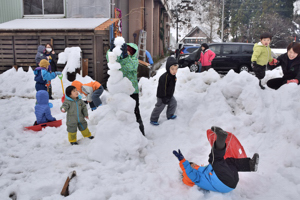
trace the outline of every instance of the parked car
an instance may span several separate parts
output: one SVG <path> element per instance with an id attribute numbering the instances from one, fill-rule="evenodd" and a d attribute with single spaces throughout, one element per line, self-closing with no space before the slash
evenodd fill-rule
<path id="1" fill-rule="evenodd" d="M 253 70 L 251 66 L 251 60 L 253 49 L 254 44 L 250 43 L 239 43 L 231 42 L 229 43 L 211 43 L 207 45 L 209 45 L 209 49 L 216 53 L 216 56 L 212 62 L 212 68 L 218 71 L 229 71 L 231 68 L 237 72 L 244 71 L 248 72 Z M 189 67 L 191 72 L 198 71 L 198 65 L 193 64 L 199 60 L 200 52 L 200 48 L 191 54 L 184 57 L 179 60 L 179 67 Z"/>
<path id="2" fill-rule="evenodd" d="M 237 72 L 246 71 L 248 72 L 253 70 L 251 66 L 251 59 L 253 51 L 253 48 L 254 44 L 252 43 L 239 43 L 232 42 L 228 43 L 214 43 L 208 44 L 210 49 L 214 52 L 215 52 L 216 56 L 212 62 L 212 68 L 216 70 L 217 71 L 228 71 L 232 69 Z"/>
<path id="3" fill-rule="evenodd" d="M 198 67 L 199 66 L 194 64 L 197 59 L 197 57 L 199 61 L 200 55 L 200 45 L 198 44 L 185 44 L 180 51 L 177 58 L 178 60 L 179 66 L 180 68 L 184 67 L 188 67 L 187 66 L 193 70 L 198 70 Z M 197 69 L 193 69 L 196 67 Z"/>

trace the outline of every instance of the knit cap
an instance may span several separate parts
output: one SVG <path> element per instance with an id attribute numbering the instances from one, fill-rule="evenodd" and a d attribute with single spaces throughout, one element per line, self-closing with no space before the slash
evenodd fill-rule
<path id="1" fill-rule="evenodd" d="M 46 59 L 42 59 L 39 64 L 39 66 L 45 68 L 49 66 L 50 64 Z"/>

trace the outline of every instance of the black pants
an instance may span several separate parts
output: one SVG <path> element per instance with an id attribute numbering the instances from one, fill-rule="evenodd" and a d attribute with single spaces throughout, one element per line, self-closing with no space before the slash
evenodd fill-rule
<path id="1" fill-rule="evenodd" d="M 278 89 L 283 85 L 287 83 L 287 80 L 284 78 L 276 78 L 272 79 L 271 78 L 268 82 L 267 80 L 267 86 L 271 88 L 276 90 Z"/>
<path id="2" fill-rule="evenodd" d="M 141 117 L 139 107 L 139 94 L 131 94 L 133 95 L 129 95 L 136 101 L 136 103 L 134 111 L 136 118 L 137 123 L 140 119 L 141 121 Z"/>
<path id="3" fill-rule="evenodd" d="M 259 65 L 255 65 L 253 68 L 253 70 L 255 74 L 255 76 L 259 79 L 263 79 L 265 76 L 266 65 L 263 66 Z"/>
<path id="4" fill-rule="evenodd" d="M 139 105 L 139 94 L 131 94 L 133 95 L 129 95 L 136 101 L 136 105 L 134 111 L 136 118 L 136 120 L 139 124 L 139 128 L 143 135 L 145 136 L 144 127 L 142 119 L 140 114 Z"/>
<path id="5" fill-rule="evenodd" d="M 239 177 L 238 172 L 241 171 L 250 171 L 250 166 L 249 164 L 250 158 L 242 158 L 238 159 L 234 158 L 227 158 L 224 161 L 224 157 L 226 149 L 226 147 L 222 150 L 215 149 L 215 143 L 209 156 L 209 163 L 213 165 L 212 166 L 218 178 L 226 185 L 231 188 L 236 188 L 236 186 L 239 180 Z"/>
<path id="6" fill-rule="evenodd" d="M 211 67 L 211 65 L 207 66 L 203 66 L 202 65 L 201 72 L 206 71 L 208 71 Z"/>

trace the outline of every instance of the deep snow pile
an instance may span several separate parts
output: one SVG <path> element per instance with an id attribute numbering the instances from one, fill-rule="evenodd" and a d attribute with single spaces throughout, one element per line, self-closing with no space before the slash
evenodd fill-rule
<path id="1" fill-rule="evenodd" d="M 58 119 L 63 119 L 63 125 L 58 128 L 47 128 L 40 132 L 23 131 L 23 127 L 31 125 L 35 119 L 34 111 L 35 99 L 21 98 L 25 96 L 31 97 L 35 95 L 32 71 L 26 72 L 10 70 L 0 75 L 0 95 L 13 97 L 0 100 L 1 117 L 0 152 L 0 199 L 7 200 L 10 193 L 14 191 L 19 199 L 43 199 L 47 200 L 68 199 L 76 200 L 89 199 L 179 199 L 253 199 L 257 200 L 290 199 L 298 199 L 300 192 L 300 159 L 299 155 L 300 137 L 299 131 L 300 109 L 300 87 L 295 84 L 285 85 L 276 91 L 271 89 L 261 90 L 258 85 L 258 80 L 252 75 L 245 72 L 238 74 L 231 71 L 222 78 L 213 70 L 199 74 L 190 73 L 188 69 L 178 69 L 175 96 L 178 102 L 176 120 L 167 120 L 164 111 L 160 117 L 158 127 L 151 126 L 148 122 L 152 110 L 156 102 L 156 91 L 158 79 L 165 70 L 163 65 L 154 78 L 140 80 L 140 108 L 145 126 L 146 139 L 141 137 L 140 144 L 130 143 L 138 138 L 131 138 L 139 131 L 137 123 L 126 123 L 116 117 L 116 113 L 106 104 L 107 92 L 102 95 L 103 105 L 93 112 L 89 111 L 89 130 L 96 136 L 94 140 L 84 139 L 78 131 L 79 146 L 72 146 L 68 143 L 65 121 L 66 115 L 59 111 L 61 92 L 60 81 L 56 78 L 53 82 L 54 97 L 52 115 Z M 213 124 L 234 133 L 243 145 L 249 157 L 257 151 L 260 155 L 260 164 L 256 173 L 240 173 L 240 181 L 236 189 L 227 194 L 199 191 L 196 186 L 191 188 L 183 184 L 180 179 L 178 162 L 171 152 L 179 147 L 186 158 L 199 164 L 207 164 L 210 147 L 206 137 L 206 132 Z M 71 195 L 66 198 L 59 195 L 67 175 L 71 170 L 77 170 L 77 176 L 70 184 Z M 104 154 L 109 156 L 112 151 L 119 151 L 121 148 L 127 151 L 120 151 L 120 158 L 103 161 L 97 159 L 97 154 Z M 265 80 L 281 75 L 281 70 L 277 69 L 267 73 Z M 119 149 L 112 149 L 105 141 L 115 141 L 120 145 Z M 142 144 L 147 145 L 138 152 L 130 152 L 130 145 L 133 149 Z M 101 152 L 91 148 L 97 144 L 107 151 Z M 83 82 L 89 82 L 88 77 L 76 77 Z M 64 80 L 65 87 L 71 84 Z M 98 144 L 99 139 L 104 142 Z"/>

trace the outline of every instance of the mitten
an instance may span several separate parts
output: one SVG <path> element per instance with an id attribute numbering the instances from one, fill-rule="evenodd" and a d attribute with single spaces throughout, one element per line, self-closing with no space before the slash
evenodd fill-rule
<path id="1" fill-rule="evenodd" d="M 162 97 L 162 101 L 164 104 L 168 104 L 170 100 L 169 98 L 165 97 L 163 99 Z"/>
<path id="2" fill-rule="evenodd" d="M 53 104 L 52 103 L 48 103 L 48 106 L 51 108 L 53 108 Z"/>
<path id="3" fill-rule="evenodd" d="M 56 71 L 55 74 L 57 75 L 61 75 L 63 73 L 59 71 Z"/>
<path id="4" fill-rule="evenodd" d="M 128 56 L 127 49 L 127 45 L 128 44 L 124 43 L 121 48 L 122 52 L 122 57 L 125 58 Z"/>
<path id="5" fill-rule="evenodd" d="M 251 62 L 251 64 L 252 68 L 256 67 L 257 64 L 256 61 L 255 61 Z"/>
<path id="6" fill-rule="evenodd" d="M 174 149 L 173 153 L 178 159 L 180 161 L 184 159 L 184 157 L 181 152 L 179 148 L 177 153 Z"/>
<path id="7" fill-rule="evenodd" d="M 112 38 L 111 42 L 110 43 L 110 51 L 112 52 L 115 47 L 114 42 L 115 38 Z"/>
<path id="8" fill-rule="evenodd" d="M 292 83 L 297 83 L 298 84 L 299 83 L 298 79 L 290 79 L 292 80 L 287 80 L 287 84 Z"/>
<path id="9" fill-rule="evenodd" d="M 273 59 L 270 63 L 269 61 L 269 65 L 276 65 L 278 61 L 276 60 L 278 59 L 273 58 Z"/>

